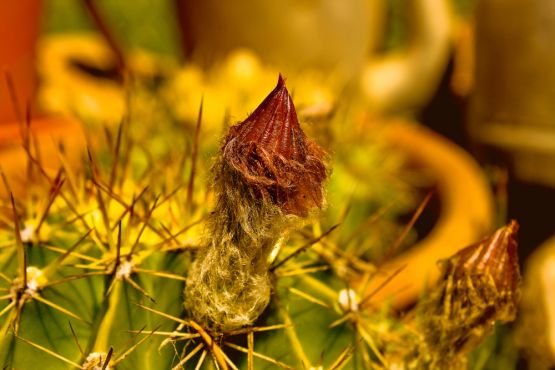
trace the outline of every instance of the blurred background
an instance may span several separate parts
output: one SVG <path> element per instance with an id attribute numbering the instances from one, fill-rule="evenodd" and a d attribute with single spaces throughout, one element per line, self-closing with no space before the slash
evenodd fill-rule
<path id="1" fill-rule="evenodd" d="M 126 88 L 138 83 L 142 89 L 134 114 L 163 122 L 169 116 L 188 128 L 195 125 L 200 100 L 204 99 L 203 135 L 206 145 L 202 161 L 207 164 L 225 127 L 244 118 L 268 92 L 280 71 L 287 77 L 300 115 L 318 141 L 331 152 L 335 163 L 329 193 L 330 213 L 338 214 L 348 194 L 355 194 L 351 216 L 360 220 L 391 203 L 391 224 L 382 223 L 378 239 L 366 246 L 371 259 L 383 259 L 389 252 L 376 252 L 376 245 L 391 245 L 398 228 L 392 224 L 409 221 L 415 209 L 429 191 L 435 192 L 405 244 L 419 246 L 408 253 L 416 268 L 406 272 L 408 279 L 417 279 L 425 253 L 429 265 L 513 218 L 520 222 L 519 252 L 525 277 L 521 323 L 500 331 L 485 359 L 477 357 L 475 369 L 546 368 L 555 363 L 555 302 L 551 298 L 555 281 L 546 272 L 555 268 L 555 242 L 548 240 L 555 232 L 555 219 L 549 212 L 555 208 L 555 63 L 555 3 L 548 0 L 410 0 L 335 0 L 270 1 L 240 0 L 224 7 L 221 0 L 188 1 L 156 0 L 120 1 L 21 0 L 0 2 L 0 154 L 2 169 L 16 180 L 20 176 L 22 155 L 15 147 L 19 140 L 19 120 L 28 115 L 37 118 L 37 135 L 69 138 L 64 145 L 79 154 L 85 145 L 71 133 L 81 127 L 115 126 L 128 111 Z M 403 149 L 400 157 L 377 150 L 382 140 Z M 153 145 L 161 154 L 174 144 L 167 136 Z M 526 318 L 528 298 L 542 307 Z M 402 181 L 391 180 L 392 173 L 402 168 Z M 515 334 L 515 344 L 505 344 L 505 338 Z M 413 291 L 401 305 L 407 304 L 419 292 Z M 418 188 L 415 195 L 406 190 L 407 186 Z"/>

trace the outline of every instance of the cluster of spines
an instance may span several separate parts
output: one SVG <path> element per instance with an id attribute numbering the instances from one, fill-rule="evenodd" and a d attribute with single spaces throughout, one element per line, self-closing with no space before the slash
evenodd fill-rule
<path id="1" fill-rule="evenodd" d="M 150 276 L 179 281 L 188 278 L 184 271 L 167 271 L 149 267 L 149 259 L 183 252 L 183 268 L 188 263 L 190 252 L 198 247 L 187 233 L 203 216 L 201 207 L 191 207 L 192 187 L 192 178 L 165 193 L 157 194 L 152 187 L 128 178 L 122 158 L 123 136 L 119 130 L 112 149 L 113 165 L 105 170 L 89 154 L 89 171 L 78 174 L 66 166 L 53 176 L 45 171 L 38 158 L 28 151 L 35 172 L 33 177 L 41 182 L 28 196 L 29 202 L 18 202 L 13 196 L 2 207 L 8 211 L 3 219 L 3 257 L 17 256 L 17 263 L 9 265 L 14 274 L 3 274 L 7 291 L 1 313 L 7 334 L 2 345 L 6 349 L 6 341 L 44 352 L 74 368 L 93 369 L 126 364 L 138 346 L 146 343 L 168 345 L 175 350 L 172 366 L 178 369 L 194 363 L 198 369 L 210 358 L 222 369 L 238 367 L 231 354 L 243 353 L 247 369 L 252 369 L 257 359 L 282 368 L 323 368 L 310 351 L 301 329 L 297 327 L 294 312 L 284 300 L 299 299 L 336 318 L 329 322 L 329 330 L 340 328 L 355 335 L 355 340 L 338 349 L 322 348 L 328 369 L 340 369 L 351 361 L 359 361 L 366 366 L 389 366 L 400 357 L 387 352 L 388 341 L 414 341 L 392 330 L 394 319 L 384 316 L 380 320 L 388 325 L 375 327 L 371 292 L 365 292 L 363 285 L 356 290 L 348 285 L 335 289 L 329 287 L 320 280 L 335 262 L 356 259 L 342 255 L 339 246 L 328 238 L 333 228 L 325 232 L 320 231 L 315 221 L 312 233 L 305 233 L 305 242 L 286 246 L 266 267 L 277 280 L 271 306 L 277 313 L 278 323 L 270 325 L 255 323 L 249 327 L 218 329 L 197 321 L 188 313 L 180 314 L 177 308 L 167 310 L 151 301 L 168 294 L 181 303 L 179 292 L 165 290 L 166 284 L 158 291 L 151 291 L 140 284 Z M 305 139 L 291 115 L 292 104 L 288 95 L 278 103 L 288 108 L 283 115 L 288 130 L 275 132 L 255 121 L 253 130 L 232 129 L 230 137 L 242 135 L 246 141 L 268 137 L 280 138 L 285 131 L 295 139 L 262 141 L 261 149 L 247 152 L 266 156 L 261 161 L 291 159 L 296 163 L 308 164 L 310 160 L 322 161 L 324 156 L 320 149 Z M 283 215 L 300 217 L 323 204 L 321 184 L 325 177 L 324 165 L 311 163 L 307 166 L 311 189 L 259 182 L 247 188 L 250 194 L 264 198 Z M 45 305 L 66 317 L 71 324 L 66 327 L 67 336 L 74 341 L 79 360 L 72 359 L 76 354 L 59 353 L 45 342 L 33 341 L 33 332 L 21 330 L 19 323 L 26 314 L 29 301 Z M 506 248 L 516 230 L 513 223 L 509 228 L 511 237 L 494 243 L 499 249 L 487 249 L 506 257 L 506 263 L 493 265 L 487 254 L 478 254 L 483 264 L 470 267 L 487 272 L 508 302 L 516 302 L 515 248 Z M 63 293 L 65 285 L 82 279 L 94 282 L 100 316 L 83 316 L 67 307 L 87 306 L 85 302 L 59 304 L 46 298 L 50 288 Z M 271 331 L 283 332 L 293 351 L 293 360 L 283 361 L 255 349 L 255 339 Z M 116 317 L 126 305 L 142 311 L 150 318 L 127 329 L 131 344 L 111 348 L 114 338 L 124 335 Z M 446 279 L 473 276 L 463 272 L 469 268 L 457 261 L 465 259 L 462 253 L 450 260 L 452 269 L 445 273 Z M 39 250 L 49 254 L 48 261 L 37 267 L 28 263 Z M 272 172 L 253 173 L 271 179 L 292 166 L 283 166 Z M 136 302 L 125 301 L 123 287 L 134 289 Z M 239 164 L 234 152 L 228 159 L 235 171 L 245 170 Z M 246 338 L 246 346 L 238 344 L 231 339 L 238 334 Z M 274 93 L 282 97 L 284 86 L 281 77 Z M 149 323 L 162 320 L 170 329 Z M 300 280 L 299 287 L 290 285 L 291 277 Z M 82 343 L 83 331 L 89 339 Z M 4 180 L 6 187 L 10 193 L 9 181 Z M 166 337 L 163 342 L 152 338 Z M 254 166 L 246 169 L 252 175 Z"/>

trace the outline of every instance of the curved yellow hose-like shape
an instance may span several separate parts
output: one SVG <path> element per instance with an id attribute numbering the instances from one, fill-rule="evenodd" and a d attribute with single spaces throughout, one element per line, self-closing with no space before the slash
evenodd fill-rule
<path id="1" fill-rule="evenodd" d="M 460 249 L 479 240 L 493 226 L 493 204 L 492 195 L 480 167 L 465 151 L 434 132 L 421 126 L 400 122 L 393 122 L 384 127 L 384 138 L 390 145 L 403 152 L 410 161 L 432 172 L 436 177 L 438 194 L 441 207 L 441 213 L 435 227 L 424 239 L 402 254 L 381 266 L 369 285 L 367 293 L 374 291 L 387 281 L 396 270 L 403 268 L 393 279 L 378 290 L 372 297 L 373 302 L 382 302 L 390 299 L 393 308 L 402 308 L 414 302 L 425 287 L 434 283 L 440 277 L 436 262 L 455 253 Z"/>

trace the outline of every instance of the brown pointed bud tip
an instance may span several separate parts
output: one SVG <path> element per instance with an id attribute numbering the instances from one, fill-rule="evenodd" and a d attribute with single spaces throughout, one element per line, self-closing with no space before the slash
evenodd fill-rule
<path id="1" fill-rule="evenodd" d="M 306 137 L 300 126 L 292 99 L 286 87 L 284 78 L 280 74 L 276 88 L 272 91 L 246 120 L 230 128 L 222 149 L 224 163 L 234 170 L 245 182 L 251 191 L 263 200 L 278 206 L 286 214 L 306 216 L 311 209 L 322 206 L 324 200 L 323 183 L 327 176 L 324 162 L 326 155 L 322 149 Z"/>
<path id="2" fill-rule="evenodd" d="M 461 250 L 450 259 L 453 261 L 453 270 L 455 277 L 465 274 L 482 274 L 491 276 L 498 292 L 516 292 L 520 279 L 520 274 L 518 261 L 516 235 L 519 227 L 517 222 L 513 220 L 507 225 L 500 228 L 491 235 L 487 237 L 480 242 L 465 248 Z"/>

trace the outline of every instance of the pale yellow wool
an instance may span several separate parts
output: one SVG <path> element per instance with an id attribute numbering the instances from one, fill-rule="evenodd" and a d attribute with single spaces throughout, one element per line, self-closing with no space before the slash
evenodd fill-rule
<path id="1" fill-rule="evenodd" d="M 192 318 L 204 327 L 213 331 L 224 332 L 252 324 L 268 305 L 273 287 L 273 279 L 270 271 L 269 255 L 276 244 L 299 218 L 295 216 L 284 215 L 278 207 L 261 199 L 244 181 L 242 177 L 221 160 L 216 164 L 215 192 L 219 195 L 215 209 L 209 220 L 207 231 L 205 247 L 200 251 L 191 268 L 185 291 L 185 307 Z"/>

